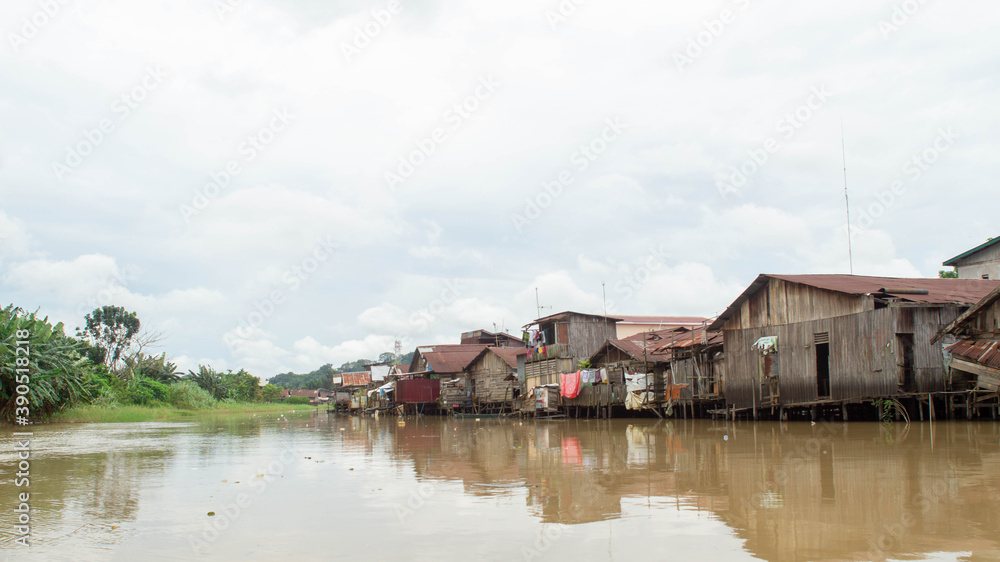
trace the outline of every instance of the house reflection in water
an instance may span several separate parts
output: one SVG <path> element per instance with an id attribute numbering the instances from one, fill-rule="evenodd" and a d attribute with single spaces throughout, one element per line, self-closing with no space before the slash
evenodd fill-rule
<path id="1" fill-rule="evenodd" d="M 460 481 L 466 494 L 478 496 L 523 496 L 528 512 L 547 523 L 574 525 L 625 517 L 628 505 L 646 504 L 657 509 L 690 509 L 730 526 L 751 554 L 767 559 L 879 559 L 935 552 L 971 552 L 987 556 L 999 555 L 1000 514 L 1000 425 L 941 423 L 916 425 L 748 423 L 744 424 L 642 420 L 572 420 L 541 422 L 434 419 L 406 421 L 354 419 L 380 429 L 356 432 L 359 440 L 382 434 L 397 463 L 412 463 L 419 480 Z"/>

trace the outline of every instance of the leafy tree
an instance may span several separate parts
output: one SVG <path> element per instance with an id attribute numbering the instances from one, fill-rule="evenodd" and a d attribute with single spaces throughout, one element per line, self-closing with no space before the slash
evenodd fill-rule
<path id="1" fill-rule="evenodd" d="M 957 270 L 948 271 L 946 270 L 940 270 L 939 273 L 939 278 L 952 279 L 957 279 L 959 276 Z"/>
<path id="2" fill-rule="evenodd" d="M 86 324 L 84 329 L 80 335 L 89 339 L 90 343 L 104 350 L 104 362 L 110 370 L 116 371 L 125 352 L 140 329 L 140 321 L 134 312 L 128 312 L 125 308 L 116 306 L 104 306 L 94 310 L 85 317 Z"/>
<path id="3" fill-rule="evenodd" d="M 221 375 L 209 366 L 199 365 L 198 372 L 191 371 L 183 378 L 193 382 L 213 396 L 216 400 L 226 398 L 222 383 L 222 379 Z"/>
<path id="4" fill-rule="evenodd" d="M 379 355 L 378 360 L 379 363 L 387 363 L 392 364 L 396 359 L 396 355 L 392 352 L 384 352 Z"/>
<path id="5" fill-rule="evenodd" d="M 26 411 L 17 408 L 28 408 L 29 419 L 33 421 L 92 397 L 88 381 L 96 371 L 93 364 L 80 353 L 81 343 L 64 334 L 63 324 L 50 325 L 47 318 L 41 318 L 11 305 L 0 310 L 0 419 L 14 421 Z M 27 391 L 19 394 L 18 389 Z"/>
<path id="6" fill-rule="evenodd" d="M 121 372 L 122 378 L 128 380 L 138 376 L 148 378 L 159 382 L 168 383 L 179 381 L 181 377 L 176 365 L 166 360 L 166 353 L 156 357 L 139 353 L 133 356 L 124 358 L 124 366 Z"/>
<path id="7" fill-rule="evenodd" d="M 274 402 L 278 400 L 278 397 L 285 389 L 280 386 L 272 384 L 267 384 L 261 388 L 263 402 Z"/>
<path id="8" fill-rule="evenodd" d="M 221 386 L 225 394 L 225 398 L 237 401 L 244 402 L 259 401 L 261 394 L 260 379 L 242 369 L 234 374 L 231 370 L 226 373 L 221 375 Z"/>

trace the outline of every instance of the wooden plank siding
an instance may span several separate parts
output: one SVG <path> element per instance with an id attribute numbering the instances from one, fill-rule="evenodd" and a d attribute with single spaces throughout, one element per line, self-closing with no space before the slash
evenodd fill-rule
<path id="1" fill-rule="evenodd" d="M 790 324 L 824 318 L 831 318 L 868 311 L 874 309 L 874 299 L 870 296 L 861 296 L 834 292 L 805 285 L 772 278 L 766 287 L 753 295 L 742 304 L 739 312 L 725 322 L 724 331 Z"/>
<path id="2" fill-rule="evenodd" d="M 941 344 L 931 344 L 931 338 L 945 325 L 956 319 L 964 307 L 935 305 L 931 306 L 893 305 L 889 307 L 834 317 L 807 320 L 784 325 L 758 326 L 746 329 L 727 329 L 724 333 L 726 383 L 725 394 L 728 404 L 741 408 L 760 406 L 761 396 L 758 380 L 760 353 L 751 346 L 761 337 L 777 336 L 779 404 L 800 404 L 820 400 L 817 382 L 818 371 L 815 338 L 817 334 L 829 333 L 829 359 L 830 399 L 845 401 L 891 396 L 908 390 L 922 393 L 946 390 L 946 378 Z M 903 389 L 902 354 L 896 334 L 913 334 L 913 353 L 914 389 Z M 811 295 L 807 295 L 817 307 L 817 314 L 822 315 L 852 308 L 850 304 L 836 298 L 831 306 L 824 306 Z M 800 305 L 785 306 L 778 317 L 798 318 L 806 315 Z"/>
<path id="3" fill-rule="evenodd" d="M 516 369 L 512 369 L 503 359 L 494 353 L 487 351 L 469 366 L 469 372 L 471 376 L 475 399 L 476 403 L 483 404 L 509 403 L 513 400 L 515 389 L 520 390 L 520 384 L 516 377 Z"/>
<path id="4" fill-rule="evenodd" d="M 595 317 L 580 315 L 572 315 L 568 327 L 569 340 L 568 345 L 568 351 L 570 356 L 577 360 L 589 358 L 594 353 L 607 341 L 617 338 L 616 322 Z"/>

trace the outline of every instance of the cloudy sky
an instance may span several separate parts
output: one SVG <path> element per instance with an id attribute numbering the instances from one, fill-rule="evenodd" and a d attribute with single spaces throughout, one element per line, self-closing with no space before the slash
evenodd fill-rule
<path id="1" fill-rule="evenodd" d="M 456 343 L 462 331 L 496 326 L 514 330 L 536 317 L 536 287 L 545 313 L 567 309 L 600 313 L 604 283 L 609 312 L 715 316 L 760 273 L 846 273 L 850 270 L 841 143 L 844 130 L 856 274 L 935 276 L 943 261 L 997 234 L 999 36 L 994 32 L 1000 5 L 985 0 L 796 2 L 733 0 L 718 2 L 569 0 L 334 2 L 247 0 L 5 0 L 0 9 L 0 298 L 76 327 L 94 306 L 123 305 L 168 337 L 160 347 L 184 367 L 246 368 L 261 377 L 378 355 L 394 344 Z"/>

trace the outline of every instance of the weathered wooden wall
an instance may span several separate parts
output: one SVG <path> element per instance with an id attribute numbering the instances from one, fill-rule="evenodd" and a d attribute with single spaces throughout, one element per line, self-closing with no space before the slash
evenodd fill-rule
<path id="1" fill-rule="evenodd" d="M 812 320 L 837 317 L 874 309 L 873 297 L 838 293 L 796 283 L 791 283 L 778 279 L 771 278 L 767 286 L 756 293 L 743 303 L 739 312 L 724 323 L 723 330 L 732 330 L 791 324 Z"/>
<path id="2" fill-rule="evenodd" d="M 514 389 L 518 387 L 519 383 L 516 379 L 516 369 L 512 369 L 504 360 L 492 352 L 487 352 L 469 366 L 469 371 L 472 378 L 476 401 L 481 404 L 509 402 L 513 399 Z M 515 380 L 506 380 L 513 375 Z"/>
<path id="3" fill-rule="evenodd" d="M 996 300 L 992 305 L 984 308 L 974 315 L 965 321 L 964 330 L 968 332 L 971 336 L 977 339 L 1000 339 L 1000 300 Z"/>
<path id="4" fill-rule="evenodd" d="M 526 363 L 525 370 L 526 391 L 530 391 L 530 389 L 541 385 L 559 382 L 559 374 L 568 372 L 576 366 L 571 358 L 554 358 L 534 362 Z"/>
<path id="5" fill-rule="evenodd" d="M 617 338 L 617 330 L 614 322 L 608 321 L 595 317 L 574 315 L 570 317 L 569 330 L 569 342 L 568 347 L 569 355 L 578 360 L 588 358 L 592 355 L 607 341 Z"/>
<path id="6" fill-rule="evenodd" d="M 792 404 L 812 402 L 820 399 L 817 386 L 816 334 L 829 333 L 830 400 L 854 400 L 895 395 L 903 392 L 900 351 L 896 334 L 912 334 L 914 343 L 913 367 L 916 387 L 911 390 L 923 393 L 945 390 L 946 381 L 941 343 L 931 345 L 930 340 L 941 327 L 955 319 L 964 307 L 951 306 L 925 307 L 901 305 L 846 316 L 801 322 L 788 325 L 724 331 L 726 381 L 725 392 L 727 403 L 742 408 L 760 404 L 761 399 L 758 378 L 760 355 L 752 346 L 761 337 L 778 336 L 779 404 Z"/>

